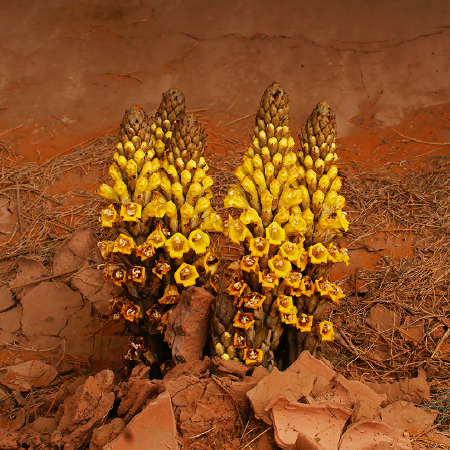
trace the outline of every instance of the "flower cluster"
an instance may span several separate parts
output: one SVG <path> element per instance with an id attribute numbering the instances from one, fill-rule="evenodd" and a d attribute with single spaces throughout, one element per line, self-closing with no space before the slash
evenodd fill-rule
<path id="1" fill-rule="evenodd" d="M 140 106 L 134 106 L 125 113 L 109 172 L 113 183 L 101 185 L 97 190 L 98 194 L 110 201 L 110 205 L 102 210 L 100 220 L 103 227 L 118 229 L 115 239 L 102 241 L 98 244 L 104 263 L 104 275 L 111 278 L 115 284 L 123 287 L 123 294 L 111 302 L 111 311 L 115 319 L 122 317 L 142 334 L 144 329 L 148 336 L 164 330 L 170 314 L 184 289 L 195 284 L 210 287 L 217 286 L 217 273 L 219 254 L 210 245 L 208 230 L 223 231 L 223 221 L 211 205 L 213 180 L 208 174 L 209 169 L 204 157 L 204 130 L 194 114 L 185 114 L 184 95 L 174 88 L 166 93 L 152 122 Z M 132 346 L 127 359 L 134 360 L 142 359 L 148 363 L 153 361 L 141 340 L 138 345 Z"/>
<path id="2" fill-rule="evenodd" d="M 274 355 L 284 332 L 289 364 L 303 348 L 313 351 L 320 340 L 332 340 L 334 335 L 332 323 L 319 320 L 327 302 L 338 303 L 344 295 L 340 287 L 328 281 L 327 276 L 332 264 L 340 262 L 348 263 L 347 251 L 336 246 L 331 240 L 349 229 L 344 210 L 345 200 L 338 192 L 342 184 L 336 165 L 336 126 L 334 114 L 325 102 L 320 102 L 309 118 L 301 136 L 302 150 L 296 151 L 295 142 L 290 134 L 288 114 L 289 107 L 287 94 L 275 83 L 264 92 L 256 119 L 252 141 L 235 173 L 238 183 L 230 188 L 224 200 L 225 207 L 230 209 L 230 215 L 224 222 L 224 233 L 232 242 L 243 246 L 245 255 L 228 268 L 228 297 L 222 297 L 218 301 L 232 303 L 232 307 L 215 306 L 212 333 L 215 354 L 225 359 L 235 358 L 248 364 L 260 363 L 270 368 L 274 363 Z M 225 310 L 234 312 L 232 326 L 225 326 L 225 317 L 220 316 Z"/>

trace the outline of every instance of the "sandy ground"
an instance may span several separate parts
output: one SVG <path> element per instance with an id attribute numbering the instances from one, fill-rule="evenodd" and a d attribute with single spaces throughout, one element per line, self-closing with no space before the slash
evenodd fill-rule
<path id="1" fill-rule="evenodd" d="M 158 106 L 163 91 L 176 86 L 186 94 L 188 109 L 206 109 L 211 122 L 221 125 L 253 113 L 263 91 L 272 81 L 278 81 L 291 96 L 291 126 L 298 129 L 318 101 L 325 100 L 335 109 L 339 122 L 340 137 L 353 134 L 365 127 L 393 127 L 414 110 L 449 102 L 450 4 L 444 0 L 429 2 L 425 1 L 359 2 L 346 0 L 321 2 L 289 1 L 275 3 L 267 1 L 227 2 L 195 1 L 191 2 L 135 1 L 84 1 L 64 0 L 48 2 L 24 1 L 0 3 L 1 72 L 0 81 L 0 138 L 14 140 L 16 150 L 33 160 L 44 160 L 88 139 L 114 128 L 121 120 L 125 109 L 138 102 L 149 114 Z"/>

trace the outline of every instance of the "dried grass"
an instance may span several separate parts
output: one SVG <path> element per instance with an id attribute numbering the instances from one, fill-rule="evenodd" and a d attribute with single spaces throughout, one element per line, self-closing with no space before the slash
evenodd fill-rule
<path id="1" fill-rule="evenodd" d="M 450 308 L 450 171 L 449 158 L 435 157 L 427 160 L 413 171 L 402 175 L 384 170 L 359 171 L 348 173 L 342 192 L 346 197 L 351 226 L 348 236 L 348 245 L 351 250 L 371 245 L 366 242 L 368 237 L 376 237 L 383 233 L 407 238 L 415 236 L 416 240 L 412 247 L 414 255 L 394 260 L 387 256 L 382 257 L 374 270 L 363 269 L 345 280 L 355 294 L 344 300 L 333 318 L 345 335 L 349 337 L 353 354 L 338 352 L 329 355 L 340 369 L 347 372 L 364 374 L 364 379 L 372 381 L 387 381 L 416 376 L 418 367 L 426 368 L 433 391 L 447 386 L 450 375 L 450 356 L 445 332 L 450 324 L 447 319 Z M 402 318 L 402 324 L 392 331 L 380 332 L 367 323 L 370 308 L 377 303 L 396 313 Z M 407 344 L 400 332 L 404 319 L 409 316 L 419 327 L 423 323 L 424 335 L 420 342 Z M 364 283 L 368 293 L 358 296 L 357 287 L 359 281 Z M 441 327 L 440 336 L 436 331 Z"/>

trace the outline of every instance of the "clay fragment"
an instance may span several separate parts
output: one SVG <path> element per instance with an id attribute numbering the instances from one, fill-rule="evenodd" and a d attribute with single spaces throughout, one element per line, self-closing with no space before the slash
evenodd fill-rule
<path id="1" fill-rule="evenodd" d="M 89 441 L 92 435 L 93 429 L 104 424 L 108 414 L 114 403 L 115 396 L 112 390 L 113 386 L 114 374 L 111 370 L 105 370 L 93 376 L 89 377 L 83 386 L 78 387 L 74 395 L 66 399 L 59 409 L 55 417 L 58 422 L 58 427 L 56 431 L 52 433 L 51 440 L 52 445 L 57 446 L 66 450 L 77 450 L 83 448 Z"/>
<path id="2" fill-rule="evenodd" d="M 276 397 L 283 396 L 290 401 L 297 401 L 303 397 L 309 396 L 314 386 L 315 380 L 320 376 L 330 381 L 336 374 L 335 370 L 330 369 L 327 365 L 311 356 L 308 351 L 304 351 L 294 363 L 289 368 L 282 372 L 275 368 L 269 375 L 259 381 L 255 387 L 247 393 L 256 418 L 264 420 L 267 424 L 272 425 L 270 414 L 265 410 L 268 403 Z"/>
<path id="3" fill-rule="evenodd" d="M 412 448 L 408 434 L 381 422 L 374 422 L 366 420 L 358 422 L 349 427 L 343 435 L 339 444 L 339 450 L 357 450 L 379 448 L 378 446 L 385 444 L 387 448 L 394 448 L 397 450 L 411 450 Z"/>
<path id="4" fill-rule="evenodd" d="M 0 313 L 1 313 L 14 306 L 15 305 L 12 294 L 11 290 L 6 288 L 7 287 L 1 287 L 0 290 Z"/>
<path id="5" fill-rule="evenodd" d="M 432 426 L 438 414 L 437 412 L 429 411 L 416 407 L 412 404 L 404 401 L 396 401 L 381 410 L 381 417 L 384 423 L 385 423 L 401 430 L 407 430 L 411 436 L 425 430 Z"/>
<path id="6" fill-rule="evenodd" d="M 110 443 L 103 447 L 104 450 L 120 450 L 128 448 L 132 448 L 135 450 L 157 450 L 178 449 L 176 425 L 169 393 L 165 391 L 158 396 L 155 400 L 150 403 L 137 415 L 136 415 L 126 427 L 120 436 Z"/>
<path id="7" fill-rule="evenodd" d="M 7 367 L 6 372 L 0 379 L 0 383 L 12 390 L 17 389 L 22 392 L 30 391 L 33 388 L 40 388 L 48 385 L 55 379 L 58 374 L 57 369 L 54 367 L 38 360 L 31 360 Z"/>
<path id="8" fill-rule="evenodd" d="M 398 328 L 400 324 L 401 317 L 397 313 L 386 308 L 380 305 L 375 305 L 370 309 L 369 316 L 366 320 L 368 324 L 379 331 L 384 332 L 388 332 Z"/>
<path id="9" fill-rule="evenodd" d="M 122 419 L 116 418 L 111 421 L 107 423 L 99 428 L 94 429 L 92 438 L 90 443 L 89 450 L 103 450 L 104 446 L 111 442 L 121 434 L 125 427 L 125 424 Z"/>
<path id="10" fill-rule="evenodd" d="M 416 378 L 408 379 L 404 379 L 397 382 L 389 383 L 379 383 L 363 382 L 376 392 L 380 394 L 385 395 L 390 402 L 397 400 L 403 400 L 418 404 L 422 403 L 424 401 L 431 401 L 430 387 L 426 380 L 427 376 L 425 369 L 420 368 L 418 371 L 418 375 Z"/>
<path id="11" fill-rule="evenodd" d="M 170 316 L 165 335 L 165 340 L 171 348 L 173 360 L 178 364 L 202 359 L 203 352 L 203 348 L 209 337 L 209 330 L 210 322 L 209 318 L 212 301 L 214 297 L 203 288 L 194 287 L 190 287 L 182 293 L 180 301 Z"/>
<path id="12" fill-rule="evenodd" d="M 274 428 L 275 440 L 278 446 L 287 450 L 301 449 L 316 450 L 337 450 L 341 434 L 347 421 L 351 415 L 351 410 L 344 408 L 322 405 L 309 405 L 288 401 L 285 397 L 280 397 L 270 402 L 265 409 L 270 412 Z"/>

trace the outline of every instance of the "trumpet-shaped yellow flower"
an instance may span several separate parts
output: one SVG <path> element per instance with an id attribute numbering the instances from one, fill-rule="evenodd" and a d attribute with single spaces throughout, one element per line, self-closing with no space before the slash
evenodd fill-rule
<path id="1" fill-rule="evenodd" d="M 133 266 L 128 270 L 127 279 L 137 283 L 143 284 L 145 282 L 146 278 L 145 267 L 139 266 Z"/>
<path id="2" fill-rule="evenodd" d="M 274 222 L 276 222 L 281 225 L 289 221 L 290 217 L 290 214 L 288 209 L 284 207 L 280 207 L 278 211 L 274 218 Z"/>
<path id="3" fill-rule="evenodd" d="M 266 238 L 269 242 L 270 244 L 275 245 L 280 245 L 284 242 L 286 238 L 286 234 L 284 229 L 281 226 L 281 225 L 276 222 L 272 222 L 266 229 Z"/>
<path id="4" fill-rule="evenodd" d="M 158 261 L 155 265 L 152 270 L 152 273 L 156 275 L 159 279 L 162 279 L 166 273 L 168 273 L 171 269 L 171 265 L 166 262 L 162 261 Z"/>
<path id="5" fill-rule="evenodd" d="M 331 283 L 330 282 L 330 287 L 328 291 L 328 295 L 331 300 L 337 305 L 339 304 L 339 300 L 346 297 L 345 296 L 345 295 L 340 287 L 335 284 Z"/>
<path id="6" fill-rule="evenodd" d="M 140 307 L 137 305 L 130 301 L 131 302 L 124 303 L 122 307 L 122 315 L 125 319 L 126 320 L 132 322 L 136 321 L 140 311 Z"/>
<path id="7" fill-rule="evenodd" d="M 298 259 L 294 263 L 300 271 L 304 271 L 308 262 L 308 253 L 306 250 L 302 249 L 299 253 L 299 255 Z"/>
<path id="8" fill-rule="evenodd" d="M 150 234 L 146 240 L 146 242 L 151 243 L 155 250 L 156 249 L 161 247 L 165 244 L 166 240 L 166 236 L 162 230 L 161 225 L 159 222 L 155 230 Z"/>
<path id="9" fill-rule="evenodd" d="M 268 261 L 269 268 L 274 272 L 277 277 L 281 278 L 285 278 L 288 276 L 292 269 L 291 262 L 285 259 L 280 255 L 276 255 Z"/>
<path id="10" fill-rule="evenodd" d="M 230 283 L 227 289 L 229 294 L 235 297 L 240 297 L 244 292 L 249 291 L 250 291 L 250 289 L 246 283 L 242 280 L 237 280 L 236 282 Z"/>
<path id="11" fill-rule="evenodd" d="M 229 208 L 246 209 L 249 205 L 249 204 L 244 191 L 238 185 L 234 185 L 230 187 L 230 188 L 224 200 L 224 204 L 225 208 Z"/>
<path id="12" fill-rule="evenodd" d="M 120 265 L 112 265 L 111 268 L 107 267 L 107 271 L 110 275 L 112 279 L 114 284 L 119 286 L 127 281 L 127 272 L 124 266 Z"/>
<path id="13" fill-rule="evenodd" d="M 158 303 L 155 303 L 147 312 L 146 310 L 146 314 L 148 318 L 148 323 L 153 326 L 157 326 L 160 323 L 163 316 L 163 310 L 164 306 Z"/>
<path id="14" fill-rule="evenodd" d="M 247 330 L 253 325 L 255 321 L 253 313 L 248 313 L 238 312 L 234 318 L 233 321 L 233 326 L 236 328 L 242 328 Z"/>
<path id="15" fill-rule="evenodd" d="M 293 300 L 291 296 L 281 295 L 279 295 L 276 300 L 276 303 L 280 312 L 288 314 L 292 312 L 294 307 L 293 302 Z"/>
<path id="16" fill-rule="evenodd" d="M 109 255 L 113 252 L 114 246 L 114 241 L 99 241 L 97 244 L 100 253 L 102 258 L 105 260 L 107 259 Z"/>
<path id="17" fill-rule="evenodd" d="M 322 243 L 318 243 L 314 245 L 309 247 L 308 252 L 309 259 L 312 264 L 325 264 L 327 263 L 329 259 L 329 255 L 327 250 L 323 245 Z"/>
<path id="18" fill-rule="evenodd" d="M 336 210 L 335 215 L 334 221 L 332 227 L 334 230 L 338 231 L 342 229 L 346 232 L 347 231 L 348 231 L 349 222 L 346 218 L 346 213 L 341 210 Z"/>
<path id="19" fill-rule="evenodd" d="M 240 265 L 240 269 L 248 273 L 255 272 L 259 271 L 258 258 L 254 256 L 250 255 L 244 255 L 241 260 Z"/>
<path id="20" fill-rule="evenodd" d="M 306 223 L 307 229 L 309 229 L 313 226 L 314 222 L 314 215 L 310 209 L 306 209 L 303 213 L 302 216 Z"/>
<path id="21" fill-rule="evenodd" d="M 307 228 L 307 224 L 303 217 L 299 215 L 295 214 L 291 214 L 289 218 L 289 222 L 284 226 L 285 231 L 287 235 L 292 233 L 296 233 L 303 236 Z"/>
<path id="22" fill-rule="evenodd" d="M 322 277 L 319 277 L 321 278 L 315 280 L 316 293 L 317 292 L 319 292 L 321 296 L 324 296 L 328 294 L 331 287 L 331 283 L 327 280 Z"/>
<path id="23" fill-rule="evenodd" d="M 259 273 L 259 283 L 260 281 L 262 287 L 265 288 L 273 288 L 279 284 L 279 278 L 272 272 L 268 269 L 264 269 L 263 271 Z"/>
<path id="24" fill-rule="evenodd" d="M 229 237 L 232 242 L 238 244 L 247 239 L 252 237 L 250 230 L 242 223 L 239 219 L 235 220 L 229 215 Z"/>
<path id="25" fill-rule="evenodd" d="M 129 236 L 123 234 L 119 234 L 114 243 L 113 252 L 117 253 L 115 252 L 126 254 L 131 254 L 131 252 L 135 247 L 133 238 Z"/>
<path id="26" fill-rule="evenodd" d="M 303 248 L 302 244 L 299 245 L 295 243 L 289 241 L 285 241 L 281 246 L 279 250 L 280 255 L 285 258 L 294 263 L 298 260 L 300 254 L 303 250 Z"/>
<path id="27" fill-rule="evenodd" d="M 243 298 L 243 303 L 244 307 L 251 309 L 256 309 L 254 310 L 261 308 L 266 298 L 266 296 L 260 294 L 260 293 L 255 292 L 251 292 L 249 293 L 244 295 Z"/>
<path id="28" fill-rule="evenodd" d="M 121 210 L 120 214 L 123 220 L 124 221 L 135 222 L 139 219 L 141 218 L 142 208 L 143 207 L 139 204 L 135 203 L 129 203 L 121 206 Z"/>
<path id="29" fill-rule="evenodd" d="M 159 304 L 166 305 L 170 305 L 178 303 L 180 296 L 176 285 L 170 285 L 166 286 L 163 296 L 158 300 Z"/>
<path id="30" fill-rule="evenodd" d="M 118 220 L 118 216 L 117 212 L 112 204 L 107 208 L 102 210 L 101 213 L 101 224 L 103 227 L 107 227 L 111 228 L 112 227 L 116 224 Z"/>
<path id="31" fill-rule="evenodd" d="M 253 238 L 250 240 L 249 247 L 250 252 L 252 256 L 259 257 L 263 257 L 267 255 L 269 251 L 270 245 L 268 240 L 262 237 L 256 237 L 258 238 Z"/>
<path id="32" fill-rule="evenodd" d="M 200 230 L 195 230 L 190 233 L 188 240 L 190 248 L 194 250 L 196 254 L 205 254 L 210 244 L 210 239 L 208 235 L 204 232 Z"/>
<path id="33" fill-rule="evenodd" d="M 307 332 L 311 331 L 313 322 L 313 316 L 309 316 L 305 314 L 301 314 L 299 318 L 298 319 L 297 328 L 302 332 Z"/>
<path id="34" fill-rule="evenodd" d="M 331 242 L 328 246 L 327 249 L 330 256 L 330 260 L 335 263 L 344 262 L 347 267 L 349 264 L 349 259 L 348 252 L 346 248 L 342 248 L 339 250 L 335 244 Z"/>
<path id="35" fill-rule="evenodd" d="M 262 221 L 259 215 L 256 210 L 250 207 L 248 207 L 241 213 L 240 217 L 240 221 L 244 224 L 247 225 L 251 223 L 260 224 L 262 225 Z"/>
<path id="36" fill-rule="evenodd" d="M 179 284 L 181 284 L 185 287 L 191 286 L 195 285 L 197 279 L 199 275 L 195 267 L 186 263 L 182 263 L 182 264 L 174 274 L 175 281 Z"/>
<path id="37" fill-rule="evenodd" d="M 333 341 L 334 339 L 334 333 L 333 326 L 332 322 L 327 321 L 323 321 L 318 324 L 318 331 L 321 336 L 323 342 L 324 341 Z"/>
<path id="38" fill-rule="evenodd" d="M 302 280 L 302 276 L 301 272 L 291 272 L 288 277 L 284 278 L 287 285 L 293 288 L 298 289 L 300 288 L 301 280 Z"/>
<path id="39" fill-rule="evenodd" d="M 311 278 L 308 276 L 304 276 L 302 279 L 300 286 L 300 293 L 309 297 L 315 292 L 315 285 Z"/>
<path id="40" fill-rule="evenodd" d="M 150 242 L 145 242 L 135 248 L 136 252 L 136 256 L 137 256 L 143 261 L 147 259 L 152 257 L 155 253 L 155 250 L 153 246 Z"/>
<path id="41" fill-rule="evenodd" d="M 113 188 L 106 184 L 103 184 L 97 188 L 96 193 L 106 199 L 113 202 L 118 203 L 120 202 L 120 199 Z"/>
<path id="42" fill-rule="evenodd" d="M 190 250 L 190 247 L 188 239 L 180 233 L 176 233 L 169 239 L 165 241 L 165 245 L 169 252 L 171 258 L 182 258 L 184 254 Z"/>
<path id="43" fill-rule="evenodd" d="M 260 349 L 256 349 L 247 347 L 244 351 L 244 356 L 245 364 L 247 365 L 251 365 L 255 364 L 262 363 L 263 357 L 263 351 Z"/>
<path id="44" fill-rule="evenodd" d="M 298 323 L 298 319 L 297 315 L 298 309 L 294 306 L 287 312 L 282 312 L 280 309 L 280 313 L 281 321 L 284 323 L 292 325 L 297 325 Z"/>
<path id="45" fill-rule="evenodd" d="M 237 330 L 233 338 L 233 346 L 237 349 L 241 349 L 246 348 L 246 337 L 244 333 L 239 330 Z"/>

